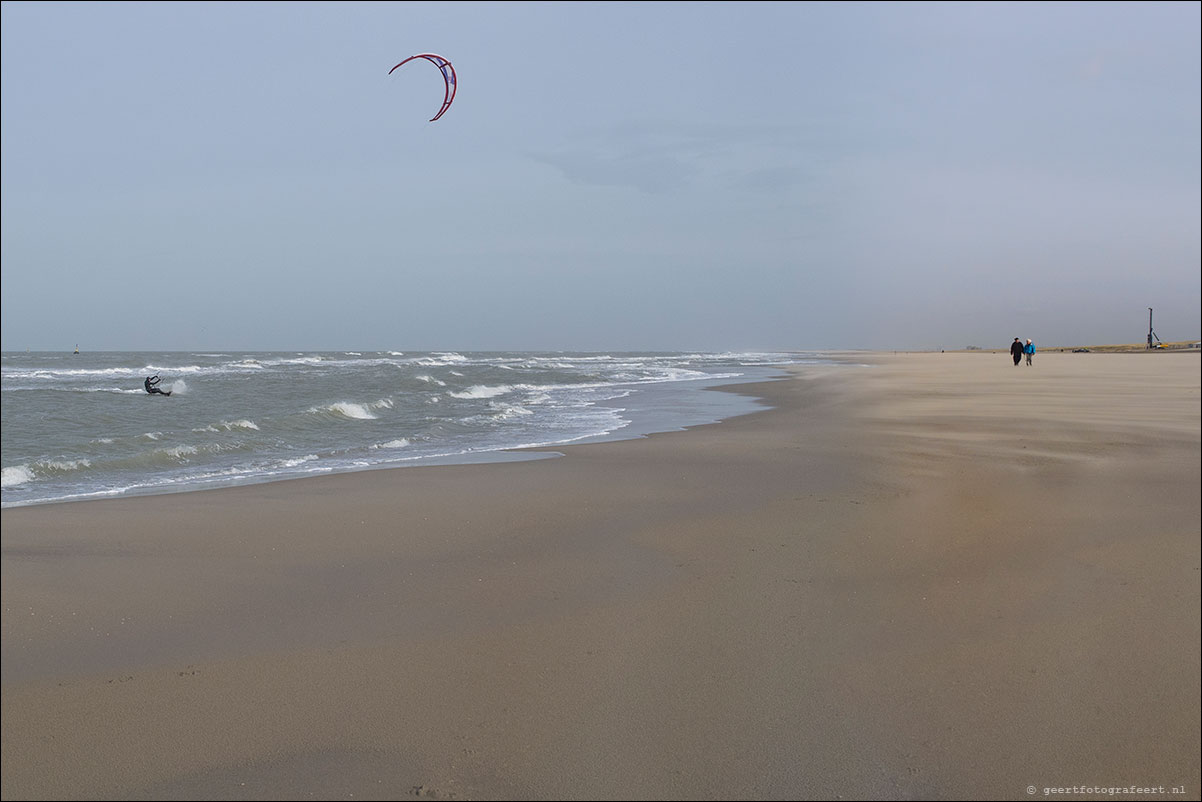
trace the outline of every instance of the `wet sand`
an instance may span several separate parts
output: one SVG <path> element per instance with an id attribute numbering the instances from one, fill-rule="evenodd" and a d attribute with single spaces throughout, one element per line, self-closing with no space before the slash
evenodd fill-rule
<path id="1" fill-rule="evenodd" d="M 2 521 L 3 799 L 800 799 L 1198 798 L 1200 790 L 1200 365 L 1198 353 L 1039 354 L 1030 368 L 993 353 L 847 354 L 848 366 L 793 368 L 789 379 L 730 388 L 761 397 L 771 409 L 716 424 L 634 440 L 555 449 L 560 457 L 503 464 L 403 468 L 183 494 L 5 509 Z"/>

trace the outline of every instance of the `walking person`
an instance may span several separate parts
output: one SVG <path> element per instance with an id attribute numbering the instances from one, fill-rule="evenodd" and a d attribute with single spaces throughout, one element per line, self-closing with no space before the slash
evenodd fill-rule
<path id="1" fill-rule="evenodd" d="M 1017 336 L 1010 347 L 1010 352 L 1015 366 L 1019 365 L 1025 350 L 1023 345 Z"/>
<path id="2" fill-rule="evenodd" d="M 1026 357 L 1026 366 L 1032 366 L 1032 360 L 1036 350 L 1032 340 L 1028 338 L 1025 345 L 1023 348 L 1023 352 Z"/>

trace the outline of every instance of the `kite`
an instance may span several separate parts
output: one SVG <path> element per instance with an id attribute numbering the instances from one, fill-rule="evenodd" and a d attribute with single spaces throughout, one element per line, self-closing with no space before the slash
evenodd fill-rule
<path id="1" fill-rule="evenodd" d="M 403 65 L 416 59 L 424 59 L 429 61 L 439 68 L 445 81 L 446 88 L 442 105 L 438 112 L 430 121 L 436 121 L 448 110 L 455 97 L 457 86 L 457 80 L 455 71 L 449 60 L 437 54 L 424 53 L 412 56 L 404 60 L 395 66 L 389 71 L 389 75 Z"/>

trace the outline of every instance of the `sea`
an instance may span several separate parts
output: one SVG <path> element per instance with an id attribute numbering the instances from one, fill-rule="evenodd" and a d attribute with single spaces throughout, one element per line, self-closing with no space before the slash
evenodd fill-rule
<path id="1" fill-rule="evenodd" d="M 718 421 L 764 409 L 756 398 L 711 390 L 716 386 L 780 378 L 784 365 L 829 363 L 820 354 L 781 352 L 715 353 L 655 352 L 405 352 L 393 351 L 205 352 L 3 352 L 0 373 L 2 412 L 2 507 L 190 491 L 372 469 L 549 457 L 545 452 L 519 453 L 517 449 L 633 438 Z M 153 374 L 170 396 L 147 394 L 142 381 Z"/>

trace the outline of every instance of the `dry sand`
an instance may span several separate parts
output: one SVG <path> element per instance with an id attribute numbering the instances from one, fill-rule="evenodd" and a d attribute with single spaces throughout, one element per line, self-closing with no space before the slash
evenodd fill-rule
<path id="1" fill-rule="evenodd" d="M 1039 354 L 1030 368 L 990 353 L 846 355 L 861 366 L 795 369 L 788 380 L 732 388 L 764 398 L 773 408 L 718 424 L 636 440 L 560 449 L 566 456 L 517 463 L 400 469 L 175 495 L 6 509 L 2 515 L 3 799 L 398 799 L 1020 799 L 1046 796 L 1198 799 L 1200 748 L 1200 366 L 1198 354 Z"/>

